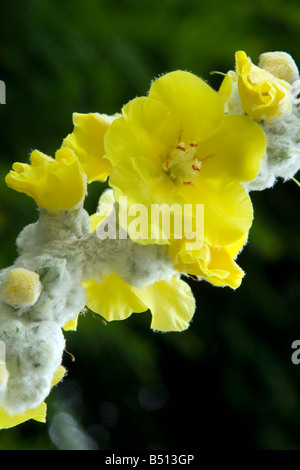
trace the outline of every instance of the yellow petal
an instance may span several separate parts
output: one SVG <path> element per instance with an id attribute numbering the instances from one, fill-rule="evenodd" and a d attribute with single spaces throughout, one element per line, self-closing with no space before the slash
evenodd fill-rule
<path id="1" fill-rule="evenodd" d="M 45 402 L 40 404 L 40 405 L 33 409 L 29 409 L 25 412 L 21 414 L 9 415 L 4 408 L 0 405 L 0 429 L 6 429 L 14 427 L 18 425 L 31 419 L 39 422 L 46 423 L 46 417 L 47 407 Z M 52 388 L 59 382 L 61 381 L 64 376 L 66 371 L 63 366 L 59 366 L 54 375 L 51 384 Z"/>
<path id="2" fill-rule="evenodd" d="M 59 383 L 63 378 L 66 372 L 66 371 L 65 367 L 61 366 L 60 365 L 54 374 L 51 384 L 52 388 L 53 387 Z"/>
<path id="3" fill-rule="evenodd" d="M 215 248 L 205 243 L 201 250 L 191 250 L 187 249 L 187 241 L 183 240 L 171 244 L 168 248 L 168 252 L 174 262 L 175 268 L 181 273 L 188 274 L 199 277 L 206 280 L 216 286 L 227 286 L 235 289 L 240 286 L 244 273 L 240 267 L 236 263 L 233 259 L 233 254 L 237 249 L 237 244 L 229 249 L 226 247 Z M 241 247 L 241 242 L 239 242 L 239 250 Z"/>
<path id="4" fill-rule="evenodd" d="M 114 119 L 114 117 L 96 113 L 83 114 L 74 112 L 73 117 L 74 131 L 63 140 L 62 147 L 70 148 L 77 156 L 87 177 L 87 181 L 90 182 L 94 180 L 105 180 L 111 171 L 111 164 L 104 156 L 104 136 Z"/>
<path id="5" fill-rule="evenodd" d="M 155 100 L 162 102 L 170 111 L 174 120 L 179 121 L 182 132 L 182 140 L 189 142 L 196 140 L 201 140 L 208 137 L 214 133 L 223 116 L 223 105 L 222 100 L 218 93 L 197 76 L 189 72 L 183 71 L 175 71 L 164 75 L 153 82 L 149 92 L 149 97 Z"/>
<path id="6" fill-rule="evenodd" d="M 238 78 L 236 73 L 233 71 L 229 71 L 225 76 L 218 91 L 221 97 L 224 102 L 228 100 L 232 93 L 233 87 L 233 83 L 237 82 Z"/>
<path id="7" fill-rule="evenodd" d="M 106 157 L 111 161 L 114 166 L 124 159 L 128 159 L 132 157 L 143 157 L 148 158 L 152 161 L 162 164 L 162 157 L 177 139 L 179 134 L 178 122 L 170 119 L 170 113 L 166 106 L 159 102 L 145 97 L 139 97 L 131 101 L 123 107 L 122 112 L 123 116 L 115 121 L 113 123 L 105 136 L 105 143 Z"/>
<path id="8" fill-rule="evenodd" d="M 250 181 L 255 178 L 258 172 L 261 162 L 266 150 L 266 138 L 265 134 L 259 125 L 247 116 L 235 115 L 225 115 L 222 123 L 212 137 L 198 144 L 199 154 L 203 156 L 205 160 L 205 165 L 213 167 L 216 175 L 222 172 L 226 172 L 234 178 L 242 182 Z"/>
<path id="9" fill-rule="evenodd" d="M 243 271 L 231 257 L 226 249 L 227 248 L 219 248 L 211 247 L 211 259 L 209 264 L 199 262 L 200 268 L 200 274 L 199 275 L 204 277 L 215 286 L 228 286 L 234 289 L 238 288 L 241 284 L 244 273 Z"/>
<path id="10" fill-rule="evenodd" d="M 126 319 L 134 312 L 138 313 L 146 311 L 147 307 L 142 302 L 135 294 L 131 286 L 124 281 L 118 276 L 113 273 L 107 276 L 104 276 L 102 282 L 98 282 L 94 280 L 82 283 L 86 291 L 86 304 L 89 309 L 105 318 L 107 321 L 120 320 Z"/>
<path id="11" fill-rule="evenodd" d="M 11 416 L 5 411 L 3 407 L 0 407 L 0 429 L 6 429 L 14 427 L 22 423 L 31 419 L 44 423 L 46 422 L 46 412 L 47 408 L 44 402 L 37 407 L 33 409 L 29 410 L 22 414 L 16 414 Z"/>
<path id="12" fill-rule="evenodd" d="M 232 258 L 235 258 L 242 248 L 246 243 L 248 238 L 248 233 L 247 233 L 239 240 L 238 241 L 226 246 L 226 249 L 229 254 Z"/>
<path id="13" fill-rule="evenodd" d="M 142 302 L 150 309 L 152 316 L 151 328 L 155 330 L 164 332 L 175 331 L 182 331 L 187 329 L 195 311 L 195 300 L 191 290 L 188 284 L 180 279 L 175 278 L 171 280 L 165 280 L 157 282 L 145 288 L 144 290 L 133 288 L 133 290 Z"/>
<path id="14" fill-rule="evenodd" d="M 244 187 L 225 173 L 215 174 L 214 169 L 207 166 L 203 166 L 198 178 L 193 184 L 185 188 L 185 195 L 186 201 L 195 204 L 204 204 L 204 238 L 209 245 L 219 247 L 225 246 L 235 242 L 245 236 L 248 232 L 252 224 L 253 216 L 253 209 L 251 200 Z"/>
<path id="15" fill-rule="evenodd" d="M 171 217 L 175 213 L 183 214 L 182 205 L 184 201 L 181 194 L 168 176 L 162 171 L 161 167 L 156 165 L 150 160 L 146 158 L 133 158 L 119 163 L 113 170 L 110 177 L 110 184 L 113 188 L 115 197 L 119 203 L 120 195 L 127 198 L 128 217 L 127 217 L 129 236 L 132 237 L 131 228 L 135 229 L 134 222 L 137 217 L 134 213 L 134 208 L 141 210 L 141 237 L 134 240 L 140 242 L 166 244 L 169 238 L 173 236 L 174 223 L 170 222 L 169 226 L 170 230 L 165 230 L 161 219 L 155 219 L 152 215 L 152 209 L 155 204 L 170 209 Z M 133 214 L 131 217 L 129 211 Z"/>
<path id="16" fill-rule="evenodd" d="M 63 328 L 66 331 L 75 331 L 77 330 L 78 320 L 78 314 L 77 317 L 73 319 L 69 320 Z"/>

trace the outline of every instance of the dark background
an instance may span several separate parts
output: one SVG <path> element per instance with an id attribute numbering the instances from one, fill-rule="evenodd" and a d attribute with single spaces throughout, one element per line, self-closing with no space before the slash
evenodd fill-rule
<path id="1" fill-rule="evenodd" d="M 300 248 L 298 231 L 300 188 L 293 182 L 278 182 L 274 188 L 252 194 L 255 217 L 248 244 L 237 260 L 247 274 L 238 290 L 214 287 L 204 282 L 191 284 L 197 300 L 197 311 L 188 332 L 159 334 L 149 330 L 150 318 L 149 313 L 136 315 L 123 322 L 105 325 L 91 314 L 80 318 L 78 331 L 66 333 L 68 351 L 75 356 L 75 363 L 67 352 L 64 361 L 69 376 L 50 394 L 48 401 L 48 419 L 46 425 L 30 421 L 10 430 L 0 431 L 0 449 L 150 449 L 183 450 L 232 449 L 243 450 L 300 449 L 300 367 L 291 362 L 292 342 L 300 338 L 299 287 Z M 242 48 L 256 63 L 260 53 L 277 50 L 287 51 L 300 65 L 300 7 L 298 1 L 284 0 L 263 1 L 129 0 L 51 0 L 0 0 L 0 79 L 6 82 L 7 104 L 0 106 L 1 139 L 0 144 L 0 269 L 9 266 L 16 256 L 15 240 L 22 227 L 38 219 L 34 201 L 5 187 L 4 178 L 14 161 L 27 162 L 30 151 L 36 148 L 52 156 L 72 127 L 72 112 L 99 112 L 112 114 L 133 97 L 146 94 L 153 79 L 163 73 L 178 69 L 188 70 L 202 77 L 217 89 L 222 77 L 208 74 L 214 70 L 225 72 L 234 66 L 234 52 Z M 92 214 L 104 185 L 92 183 L 85 206 Z"/>

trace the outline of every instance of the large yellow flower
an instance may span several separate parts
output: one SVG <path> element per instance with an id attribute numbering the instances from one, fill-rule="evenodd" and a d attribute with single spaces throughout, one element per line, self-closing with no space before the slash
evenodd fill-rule
<path id="1" fill-rule="evenodd" d="M 33 151 L 30 156 L 31 164 L 25 164 L 17 162 L 13 164 L 13 170 L 8 173 L 5 180 L 8 186 L 17 191 L 22 192 L 33 198 L 36 202 L 38 206 L 50 211 L 57 211 L 69 209 L 73 209 L 84 199 L 86 192 L 86 176 L 78 159 L 74 153 L 67 148 L 57 150 L 54 159 L 37 150 Z"/>
<path id="2" fill-rule="evenodd" d="M 213 246 L 225 246 L 242 238 L 251 226 L 253 216 L 251 201 L 241 182 L 252 180 L 257 174 L 266 146 L 266 140 L 263 132 L 255 122 L 246 116 L 224 115 L 222 98 L 199 78 L 189 72 L 177 71 L 164 75 L 153 82 L 147 97 L 136 98 L 122 108 L 122 117 L 114 121 L 104 136 L 106 154 L 113 166 L 109 182 L 114 191 L 115 198 L 119 202 L 121 196 L 127 196 L 128 208 L 133 204 L 143 204 L 151 214 L 151 204 L 167 204 L 170 208 L 174 203 L 182 206 L 186 204 L 204 204 L 204 232 L 206 242 Z"/>
<path id="3" fill-rule="evenodd" d="M 293 75 L 290 69 L 284 74 L 275 59 L 279 57 L 272 55 L 272 59 L 266 54 L 261 57 L 261 65 L 266 66 L 266 69 L 255 66 L 247 56 L 244 51 L 237 51 L 235 55 L 236 61 L 236 72 L 238 76 L 238 88 L 242 107 L 247 114 L 257 120 L 263 120 L 267 122 L 272 122 L 277 120 L 288 114 L 292 111 L 292 97 L 291 86 L 289 82 L 274 75 L 269 70 L 275 73 L 280 73 L 280 75 L 289 78 Z M 281 60 L 281 65 L 288 67 L 285 57 L 280 56 Z"/>
<path id="4" fill-rule="evenodd" d="M 87 176 L 88 182 L 91 182 L 95 180 L 105 180 L 111 171 L 111 162 L 104 157 L 104 137 L 105 133 L 115 118 L 115 116 L 109 116 L 104 114 L 94 113 L 85 114 L 73 113 L 73 117 L 74 131 L 63 140 L 62 147 L 66 147 L 72 149 L 78 158 Z"/>

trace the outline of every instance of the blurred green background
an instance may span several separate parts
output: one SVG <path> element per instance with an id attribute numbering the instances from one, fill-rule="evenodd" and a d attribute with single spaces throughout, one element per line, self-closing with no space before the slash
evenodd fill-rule
<path id="1" fill-rule="evenodd" d="M 249 242 L 238 260 L 247 275 L 238 291 L 214 287 L 206 283 L 191 283 L 197 302 L 197 311 L 189 330 L 183 333 L 157 334 L 149 329 L 149 314 L 134 315 L 125 322 L 106 325 L 92 316 L 81 317 L 77 333 L 66 333 L 68 351 L 75 355 L 75 363 L 67 353 L 63 359 L 69 375 L 51 394 L 48 400 L 48 420 L 46 425 L 31 421 L 10 430 L 0 431 L 0 449 L 162 449 L 173 450 L 244 449 L 300 449 L 300 367 L 291 362 L 292 342 L 300 338 L 299 285 L 300 248 L 299 237 L 299 189 L 294 182 L 278 183 L 275 188 L 251 194 L 256 215 Z M 0 269 L 12 263 L 16 255 L 15 238 L 23 227 L 38 219 L 34 201 L 5 187 L 4 177 L 14 161 L 27 161 L 30 151 L 36 148 L 50 155 L 60 146 L 62 140 L 72 129 L 72 112 L 99 112 L 114 114 L 130 99 L 146 93 L 152 80 L 160 74 L 177 69 L 189 70 L 209 81 L 217 89 L 222 77 L 208 74 L 213 70 L 226 71 L 234 66 L 234 52 L 241 48 L 256 62 L 262 52 L 278 50 L 287 51 L 300 65 L 300 5 L 298 1 L 284 0 L 258 1 L 138 0 L 47 0 L 0 0 L 0 79 L 6 82 L 6 105 L 0 106 L 1 141 L 0 150 Z M 92 183 L 86 206 L 91 213 L 95 210 L 102 184 Z"/>

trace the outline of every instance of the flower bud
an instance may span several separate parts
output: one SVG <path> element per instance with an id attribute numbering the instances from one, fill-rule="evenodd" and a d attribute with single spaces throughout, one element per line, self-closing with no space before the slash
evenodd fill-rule
<path id="1" fill-rule="evenodd" d="M 35 304 L 40 295 L 42 287 L 37 273 L 31 271 L 23 268 L 16 268 L 9 271 L 3 282 L 1 289 L 1 295 L 8 304 L 14 307 L 29 307 Z"/>

